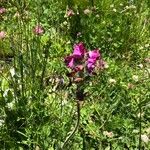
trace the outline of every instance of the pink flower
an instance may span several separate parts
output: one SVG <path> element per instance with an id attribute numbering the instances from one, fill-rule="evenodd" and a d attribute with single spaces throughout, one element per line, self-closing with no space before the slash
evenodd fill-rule
<path id="1" fill-rule="evenodd" d="M 74 15 L 75 14 L 73 10 L 71 9 L 69 9 L 66 14 L 67 17 L 70 17 Z"/>
<path id="2" fill-rule="evenodd" d="M 88 72 L 92 72 L 93 71 L 95 67 L 95 63 L 88 62 L 87 66 L 88 70 Z"/>
<path id="3" fill-rule="evenodd" d="M 96 59 L 88 58 L 87 63 L 87 68 L 89 72 L 92 72 L 96 65 L 96 61 L 98 61 Z"/>
<path id="4" fill-rule="evenodd" d="M 99 65 L 100 69 L 103 69 L 108 68 L 108 64 L 102 59 L 99 60 Z"/>
<path id="5" fill-rule="evenodd" d="M 89 54 L 87 62 L 87 69 L 90 74 L 94 69 L 96 66 L 97 60 L 99 60 L 100 56 L 99 50 L 92 50 L 94 51 L 89 51 L 89 53 L 87 54 Z"/>
<path id="6" fill-rule="evenodd" d="M 0 34 L 0 39 L 1 39 L 5 38 L 6 34 L 4 31 L 1 31 Z"/>
<path id="7" fill-rule="evenodd" d="M 100 58 L 100 54 L 98 49 L 91 51 L 89 51 L 88 55 L 89 53 L 89 58 L 93 59 L 97 59 L 96 60 Z"/>
<path id="8" fill-rule="evenodd" d="M 4 8 L 0 8 L 0 14 L 2 14 L 6 12 L 6 9 Z"/>
<path id="9" fill-rule="evenodd" d="M 106 65 L 106 61 L 105 63 L 101 58 L 101 57 L 100 53 L 98 49 L 96 49 L 92 51 L 87 52 L 87 50 L 85 48 L 83 43 L 81 42 L 79 43 L 74 45 L 74 49 L 72 54 L 69 56 L 65 57 L 65 61 L 64 61 L 67 67 L 71 69 L 73 71 L 77 73 L 78 72 L 79 72 L 83 71 L 83 73 L 85 69 L 84 68 L 86 67 L 88 73 L 92 73 L 95 68 L 96 67 L 100 69 L 104 69 Z"/>
<path id="10" fill-rule="evenodd" d="M 44 32 L 44 30 L 42 26 L 38 25 L 36 26 L 35 26 L 34 30 L 33 30 L 35 34 L 40 35 L 42 35 Z"/>
<path id="11" fill-rule="evenodd" d="M 74 60 L 75 62 L 73 55 L 65 57 L 65 63 L 68 68 L 74 68 Z"/>
<path id="12" fill-rule="evenodd" d="M 67 67 L 77 71 L 81 71 L 80 70 L 77 66 L 79 66 L 80 63 L 84 57 L 84 56 L 86 52 L 86 50 L 82 42 L 79 43 L 74 45 L 74 49 L 73 54 L 72 54 L 69 56 L 65 57 L 65 61 L 64 61 Z"/>
<path id="13" fill-rule="evenodd" d="M 74 45 L 73 57 L 74 56 L 76 58 L 83 58 L 85 53 L 86 53 L 86 50 L 83 43 L 81 42 L 79 43 Z"/>

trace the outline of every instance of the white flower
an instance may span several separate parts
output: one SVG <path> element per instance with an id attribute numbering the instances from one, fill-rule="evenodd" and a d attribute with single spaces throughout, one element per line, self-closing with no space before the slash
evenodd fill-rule
<path id="1" fill-rule="evenodd" d="M 108 137 L 111 138 L 114 136 L 113 132 L 104 131 L 103 134 Z"/>
<path id="2" fill-rule="evenodd" d="M 114 8 L 113 11 L 116 12 L 118 11 Z"/>
<path id="3" fill-rule="evenodd" d="M 129 9 L 129 6 L 126 6 L 125 9 Z"/>
<path id="4" fill-rule="evenodd" d="M 7 103 L 7 107 L 10 109 L 13 109 L 15 102 L 13 101 L 9 103 Z"/>
<path id="5" fill-rule="evenodd" d="M 142 69 L 143 68 L 143 64 L 139 64 L 138 67 L 140 67 Z"/>
<path id="6" fill-rule="evenodd" d="M 142 134 L 144 135 L 141 135 L 141 140 L 146 143 L 150 142 L 149 141 L 149 139 L 147 135 L 146 134 Z"/>
<path id="7" fill-rule="evenodd" d="M 109 83 L 114 84 L 116 83 L 116 80 L 111 78 L 109 79 Z"/>
<path id="8" fill-rule="evenodd" d="M 86 15 L 91 13 L 91 10 L 87 9 L 85 9 L 84 11 L 84 15 L 85 13 Z"/>
<path id="9" fill-rule="evenodd" d="M 15 69 L 13 68 L 11 68 L 10 71 L 12 77 L 14 77 L 15 73 Z"/>
<path id="10" fill-rule="evenodd" d="M 67 25 L 68 24 L 66 20 L 65 22 L 64 20 L 63 25 Z"/>
<path id="11" fill-rule="evenodd" d="M 139 133 L 139 130 L 135 129 L 134 128 L 133 133 Z"/>
<path id="12" fill-rule="evenodd" d="M 145 47 L 148 48 L 149 46 L 149 44 L 145 44 Z"/>
<path id="13" fill-rule="evenodd" d="M 139 79 L 137 75 L 133 75 L 132 78 L 133 80 L 137 82 Z"/>
<path id="14" fill-rule="evenodd" d="M 108 63 L 105 63 L 104 66 L 105 69 L 109 68 L 109 67 Z"/>
<path id="15" fill-rule="evenodd" d="M 112 4 L 111 3 L 110 8 L 113 8 L 114 6 L 114 4 Z"/>
<path id="16" fill-rule="evenodd" d="M 1 127 L 4 123 L 4 120 L 0 119 L 0 125 Z"/>
<path id="17" fill-rule="evenodd" d="M 140 46 L 139 49 L 140 50 L 144 49 L 144 47 L 142 46 Z"/>
<path id="18" fill-rule="evenodd" d="M 136 9 L 136 6 L 135 5 L 131 5 L 130 8 L 132 9 Z"/>
<path id="19" fill-rule="evenodd" d="M 100 17 L 97 13 L 96 17 L 99 18 Z"/>

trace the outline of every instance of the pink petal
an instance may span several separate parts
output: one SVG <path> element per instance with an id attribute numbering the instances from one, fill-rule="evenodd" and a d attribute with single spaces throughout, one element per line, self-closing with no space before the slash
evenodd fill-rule
<path id="1" fill-rule="evenodd" d="M 36 27 L 35 25 L 34 32 L 34 33 L 38 35 L 42 35 L 44 32 L 44 30 L 42 26 L 38 25 Z"/>
<path id="2" fill-rule="evenodd" d="M 74 58 L 71 54 L 71 56 L 67 56 L 65 59 L 65 63 L 67 67 L 72 68 L 74 67 Z"/>
<path id="3" fill-rule="evenodd" d="M 0 33 L 0 39 L 1 39 L 5 38 L 6 34 L 6 32 L 2 31 Z"/>
<path id="4" fill-rule="evenodd" d="M 99 59 L 100 57 L 100 55 L 99 50 L 92 50 L 94 51 L 89 51 L 89 57 L 95 59 Z"/>
<path id="5" fill-rule="evenodd" d="M 86 53 L 86 50 L 83 43 L 81 42 L 79 43 L 74 45 L 74 49 L 73 54 L 76 58 L 80 58 L 84 57 L 85 51 Z"/>
<path id="6" fill-rule="evenodd" d="M 6 9 L 4 8 L 0 8 L 0 14 L 2 14 L 6 12 Z"/>

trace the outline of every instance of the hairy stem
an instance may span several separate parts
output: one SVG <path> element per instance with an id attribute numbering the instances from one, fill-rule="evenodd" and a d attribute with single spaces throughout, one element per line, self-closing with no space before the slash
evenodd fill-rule
<path id="1" fill-rule="evenodd" d="M 63 150 L 66 145 L 69 141 L 74 135 L 79 126 L 80 118 L 80 101 L 77 100 L 77 121 L 75 126 L 73 130 L 69 136 L 67 137 L 63 144 L 61 148 Z"/>

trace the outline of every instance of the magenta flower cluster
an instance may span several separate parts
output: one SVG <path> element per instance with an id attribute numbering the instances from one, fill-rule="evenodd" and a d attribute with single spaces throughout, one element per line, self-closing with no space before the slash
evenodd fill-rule
<path id="1" fill-rule="evenodd" d="M 74 49 L 72 54 L 69 56 L 65 57 L 65 62 L 66 66 L 72 70 L 73 71 L 79 71 L 83 70 L 84 67 L 85 69 L 88 73 L 92 73 L 94 71 L 95 67 L 97 67 L 102 68 L 102 67 L 104 63 L 104 62 L 101 57 L 99 50 L 97 49 L 91 51 L 87 51 L 82 42 L 79 43 L 74 45 L 73 49 Z"/>

